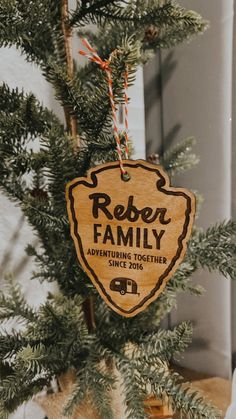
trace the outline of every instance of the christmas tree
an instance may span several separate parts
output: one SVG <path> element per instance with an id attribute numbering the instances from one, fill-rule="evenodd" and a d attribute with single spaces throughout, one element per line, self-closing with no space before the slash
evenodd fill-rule
<path id="1" fill-rule="evenodd" d="M 196 13 L 185 9 L 172 0 L 80 0 L 69 10 L 68 0 L 0 0 L 0 47 L 17 47 L 28 61 L 36 64 L 53 87 L 56 98 L 64 110 L 65 124 L 50 110 L 42 106 L 34 95 L 10 88 L 4 82 L 0 87 L 0 184 L 2 192 L 19 205 L 29 223 L 40 239 L 40 247 L 27 246 L 26 252 L 34 259 L 36 267 L 31 279 L 58 283 L 58 291 L 49 294 L 47 300 L 36 310 L 27 303 L 16 281 L 9 276 L 5 277 L 6 289 L 0 294 L 0 315 L 2 326 L 0 337 L 0 418 L 5 418 L 19 406 L 44 389 L 50 394 L 60 394 L 68 387 L 63 403 L 57 405 L 64 411 L 53 416 L 76 417 L 77 406 L 90 405 L 93 413 L 83 417 L 96 417 L 94 411 L 102 419 L 114 418 L 116 413 L 112 401 L 116 387 L 122 396 L 127 418 L 140 419 L 149 416 L 144 402 L 150 395 L 162 400 L 167 400 L 174 410 L 191 418 L 217 419 L 220 413 L 193 390 L 171 367 L 172 363 L 191 343 L 192 328 L 189 323 L 183 323 L 170 330 L 163 330 L 159 324 L 176 304 L 178 292 L 188 292 L 197 296 L 201 295 L 202 289 L 192 282 L 192 275 L 199 268 L 219 271 L 226 277 L 233 277 L 236 272 L 233 237 L 236 232 L 235 222 L 221 223 L 204 231 L 194 228 L 185 259 L 158 299 L 143 312 L 132 318 L 124 318 L 107 307 L 79 265 L 70 232 L 66 209 L 65 188 L 67 183 L 77 177 L 86 175 L 88 169 L 100 163 L 117 160 L 108 89 L 103 70 L 90 61 L 83 67 L 72 56 L 72 36 L 86 36 L 105 61 L 115 49 L 120 51 L 111 57 L 114 96 L 117 104 L 123 101 L 123 73 L 129 65 L 129 85 L 134 81 L 137 67 L 148 60 L 158 49 L 171 47 L 204 31 L 208 24 Z M 186 139 L 160 157 L 160 163 L 172 178 L 176 173 L 189 169 L 198 160 L 192 151 L 193 139 Z M 7 331 L 4 326 L 12 318 L 20 319 L 21 329 Z M 39 149 L 32 149 L 32 141 L 41 143 Z M 87 30 L 88 24 L 96 25 L 96 30 Z M 121 132 L 120 139 L 123 148 L 124 139 Z M 66 379 L 70 385 L 65 387 Z"/>

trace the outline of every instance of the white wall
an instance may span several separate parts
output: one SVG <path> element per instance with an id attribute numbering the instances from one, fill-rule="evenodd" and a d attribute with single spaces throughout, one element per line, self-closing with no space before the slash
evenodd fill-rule
<path id="1" fill-rule="evenodd" d="M 132 139 L 134 147 L 134 152 L 132 156 L 133 159 L 144 158 L 146 153 L 145 136 L 144 106 L 144 100 L 143 77 L 143 72 L 142 68 L 139 68 L 137 74 L 136 83 L 129 89 L 128 94 L 130 98 L 130 103 L 128 108 L 129 110 L 129 120 L 130 136 Z"/>

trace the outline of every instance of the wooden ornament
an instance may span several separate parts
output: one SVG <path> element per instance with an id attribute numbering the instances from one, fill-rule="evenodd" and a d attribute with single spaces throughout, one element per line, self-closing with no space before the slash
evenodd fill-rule
<path id="1" fill-rule="evenodd" d="M 195 214 L 195 196 L 186 189 L 170 187 L 168 176 L 161 167 L 141 160 L 135 161 L 125 160 L 123 164 L 129 175 L 129 180 L 124 181 L 121 175 L 119 163 L 113 162 L 98 166 L 89 171 L 87 177 L 77 178 L 67 185 L 66 195 L 71 234 L 74 240 L 78 258 L 81 265 L 106 303 L 116 312 L 126 317 L 132 317 L 143 310 L 160 295 L 167 282 L 177 269 L 184 257 L 188 240 L 190 236 Z"/>

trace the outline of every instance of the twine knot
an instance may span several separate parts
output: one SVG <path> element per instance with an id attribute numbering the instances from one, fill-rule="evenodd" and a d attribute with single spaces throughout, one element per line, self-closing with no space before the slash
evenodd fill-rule
<path id="1" fill-rule="evenodd" d="M 103 61 L 100 63 L 101 69 L 107 71 L 105 70 L 109 70 L 110 62 L 110 60 L 105 60 L 107 61 Z"/>

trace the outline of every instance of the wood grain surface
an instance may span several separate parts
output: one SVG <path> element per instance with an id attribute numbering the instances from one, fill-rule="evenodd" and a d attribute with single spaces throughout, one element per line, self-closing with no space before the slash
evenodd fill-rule
<path id="1" fill-rule="evenodd" d="M 122 179 L 118 162 L 101 165 L 89 171 L 87 177 L 75 179 L 66 186 L 67 206 L 71 230 L 80 264 L 91 280 L 102 297 L 111 308 L 123 316 L 130 317 L 135 315 L 146 308 L 162 291 L 166 283 L 176 270 L 183 259 L 186 249 L 187 242 L 190 236 L 195 212 L 195 200 L 194 195 L 185 189 L 171 187 L 167 175 L 160 166 L 154 165 L 141 160 L 135 161 L 124 161 L 124 166 L 130 177 L 127 182 Z"/>

